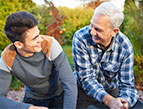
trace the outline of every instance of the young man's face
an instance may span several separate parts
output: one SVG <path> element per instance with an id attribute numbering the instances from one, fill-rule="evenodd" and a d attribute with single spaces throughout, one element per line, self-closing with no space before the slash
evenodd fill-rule
<path id="1" fill-rule="evenodd" d="M 98 44 L 101 45 L 105 46 L 105 47 L 109 45 L 111 41 L 115 34 L 113 29 L 111 27 L 110 22 L 108 16 L 105 16 L 97 14 L 98 15 L 94 15 L 91 20 L 90 23 L 91 21 L 90 28 L 90 33 L 92 36 L 93 41 Z"/>
<path id="2" fill-rule="evenodd" d="M 19 48 L 19 50 L 21 54 L 21 55 L 26 56 L 30 56 L 34 54 L 34 52 L 40 52 L 41 50 L 41 43 L 43 40 L 41 36 L 40 35 L 39 36 L 40 32 L 37 26 L 34 27 L 29 29 L 25 32 L 25 39 L 23 44 L 22 42 L 22 46 L 20 50 Z"/>

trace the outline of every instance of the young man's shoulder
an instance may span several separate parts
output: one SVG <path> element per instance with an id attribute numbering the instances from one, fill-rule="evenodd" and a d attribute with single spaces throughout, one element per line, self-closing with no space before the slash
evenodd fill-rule
<path id="1" fill-rule="evenodd" d="M 16 50 L 13 44 L 14 43 L 12 43 L 8 45 L 3 51 L 1 55 L 5 63 L 11 68 L 15 58 L 16 54 Z"/>
<path id="2" fill-rule="evenodd" d="M 53 42 L 53 38 L 50 36 L 45 35 L 41 35 L 41 36 L 43 40 L 42 45 L 41 43 L 42 50 L 47 56 L 48 58 L 49 56 L 50 50 Z"/>
<path id="3" fill-rule="evenodd" d="M 53 60 L 54 59 L 63 51 L 61 45 L 59 43 L 54 37 L 50 36 L 46 36 L 42 35 L 43 41 L 41 45 L 42 49 L 42 51 L 46 54 L 47 58 L 51 58 Z"/>

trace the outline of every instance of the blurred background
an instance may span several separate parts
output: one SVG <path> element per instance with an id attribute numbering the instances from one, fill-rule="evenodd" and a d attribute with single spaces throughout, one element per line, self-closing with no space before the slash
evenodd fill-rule
<path id="1" fill-rule="evenodd" d="M 94 9 L 103 2 L 106 1 L 110 1 L 108 0 L 0 0 L 0 55 L 2 51 L 9 43 L 11 43 L 5 35 L 3 31 L 3 30 L 7 16 L 12 13 L 18 11 L 26 11 L 32 13 L 38 19 L 39 23 L 39 28 L 41 32 L 41 34 L 48 35 L 49 35 L 56 38 L 62 46 L 67 56 L 71 66 L 74 71 L 74 65 L 72 57 L 72 39 L 75 32 L 76 31 L 81 28 L 85 26 L 90 24 L 90 20 L 93 14 Z M 130 40 L 133 46 L 134 50 L 134 73 L 135 77 L 136 87 L 139 91 L 141 89 L 143 90 L 143 40 L 143 0 L 111 0 L 118 6 L 120 2 L 120 4 L 122 9 L 125 15 L 125 18 L 122 25 L 121 25 L 120 29 Z M 21 82 L 14 77 L 13 78 L 11 88 L 12 90 L 16 90 L 21 88 L 23 86 Z"/>

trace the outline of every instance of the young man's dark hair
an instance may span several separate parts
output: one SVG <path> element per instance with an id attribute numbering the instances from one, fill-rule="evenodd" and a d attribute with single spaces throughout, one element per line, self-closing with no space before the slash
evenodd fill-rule
<path id="1" fill-rule="evenodd" d="M 12 42 L 19 41 L 24 42 L 24 35 L 25 31 L 37 25 L 38 25 L 38 21 L 37 20 L 32 14 L 22 11 L 17 11 L 19 12 L 13 13 L 9 16 L 8 16 L 4 29 L 4 31 L 7 36 Z"/>

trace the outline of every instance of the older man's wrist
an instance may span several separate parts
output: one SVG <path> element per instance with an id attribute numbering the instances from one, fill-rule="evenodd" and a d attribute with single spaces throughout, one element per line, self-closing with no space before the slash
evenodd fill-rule
<path id="1" fill-rule="evenodd" d="M 102 102 L 108 106 L 109 108 L 110 106 L 111 100 L 112 102 L 114 98 L 115 100 L 115 98 L 108 94 L 107 94 L 105 95 L 104 96 Z"/>

